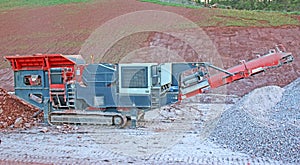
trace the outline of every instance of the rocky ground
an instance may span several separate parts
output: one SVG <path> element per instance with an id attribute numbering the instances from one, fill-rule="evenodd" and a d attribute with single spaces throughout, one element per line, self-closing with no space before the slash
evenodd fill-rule
<path id="1" fill-rule="evenodd" d="M 31 105 L 25 102 L 13 95 L 11 95 L 5 90 L 1 88 L 0 89 L 0 130 L 3 129 L 25 128 L 29 128 L 35 125 L 37 125 L 37 123 L 41 122 L 41 115 L 37 116 L 39 118 L 34 118 L 33 116 L 37 115 L 39 111 L 38 109 Z"/>
<path id="2" fill-rule="evenodd" d="M 2 162 L 49 164 L 66 164 L 70 163 L 83 164 L 126 164 L 130 163 L 137 164 L 252 164 L 299 164 L 300 143 L 299 114 L 299 78 L 284 88 L 276 86 L 268 86 L 256 89 L 243 97 L 229 96 L 210 94 L 206 97 L 200 95 L 187 100 L 179 105 L 168 106 L 155 110 L 146 113 L 144 122 L 140 122 L 137 129 L 118 129 L 108 126 L 81 126 L 69 125 L 47 126 L 40 125 L 29 129 L 25 128 L 10 130 L 5 130 L 0 133 L 1 145 L 0 158 Z"/>

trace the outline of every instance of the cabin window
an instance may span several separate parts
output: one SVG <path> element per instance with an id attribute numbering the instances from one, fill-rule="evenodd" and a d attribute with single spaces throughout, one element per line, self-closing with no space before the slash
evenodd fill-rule
<path id="1" fill-rule="evenodd" d="M 147 67 L 122 67 L 122 88 L 147 88 L 148 86 L 148 74 Z"/>
<path id="2" fill-rule="evenodd" d="M 41 80 L 41 76 L 39 75 L 27 75 L 25 76 L 24 77 L 24 84 L 28 86 L 41 86 L 42 84 Z"/>

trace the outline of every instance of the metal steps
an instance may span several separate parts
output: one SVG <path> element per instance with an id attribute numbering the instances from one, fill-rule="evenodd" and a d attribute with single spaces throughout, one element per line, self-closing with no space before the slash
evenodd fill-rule
<path id="1" fill-rule="evenodd" d="M 76 89 L 71 87 L 71 84 L 68 84 L 67 87 L 67 106 L 71 109 L 75 109 L 76 97 Z"/>
<path id="2" fill-rule="evenodd" d="M 161 90 L 160 87 L 152 87 L 151 90 L 151 107 L 152 109 L 159 108 L 161 106 L 160 101 L 160 94 Z"/>

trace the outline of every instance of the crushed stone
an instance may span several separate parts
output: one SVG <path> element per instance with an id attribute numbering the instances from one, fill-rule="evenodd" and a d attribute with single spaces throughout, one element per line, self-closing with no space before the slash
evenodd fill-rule
<path id="1" fill-rule="evenodd" d="M 269 86 L 256 89 L 245 96 L 232 107 L 223 113 L 216 127 L 210 135 L 209 139 L 225 148 L 228 148 L 234 151 L 240 151 L 251 155 L 254 157 L 267 157 L 285 162 L 294 163 L 300 163 L 300 130 L 299 126 L 290 122 L 292 121 L 297 121 L 296 116 L 299 116 L 299 108 L 300 88 L 299 90 L 300 79 L 298 79 L 283 89 L 276 86 Z"/>

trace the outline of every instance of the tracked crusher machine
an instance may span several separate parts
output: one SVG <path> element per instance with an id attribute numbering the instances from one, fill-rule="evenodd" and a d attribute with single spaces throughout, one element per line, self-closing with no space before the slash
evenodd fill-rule
<path id="1" fill-rule="evenodd" d="M 282 45 L 277 45 L 274 49 L 270 49 L 268 53 L 257 58 L 247 62 L 241 60 L 241 64 L 225 70 L 208 63 L 204 62 L 164 63 L 130 63 L 110 64 L 106 63 L 92 64 L 86 64 L 81 55 L 41 54 L 18 56 L 7 56 L 5 57 L 10 63 L 14 71 L 14 79 L 15 95 L 27 102 L 39 108 L 44 114 L 44 121 L 51 124 L 60 123 L 101 124 L 112 124 L 118 127 L 124 127 L 129 119 L 131 122 L 131 126 L 135 127 L 138 120 L 143 117 L 143 114 L 149 110 L 157 108 L 169 104 L 177 103 L 186 98 L 202 93 L 211 88 L 216 88 L 240 79 L 248 77 L 274 67 L 278 67 L 282 65 L 293 61 L 293 57 L 291 53 L 287 52 Z M 214 74 L 210 74 L 212 69 L 218 72 Z"/>

